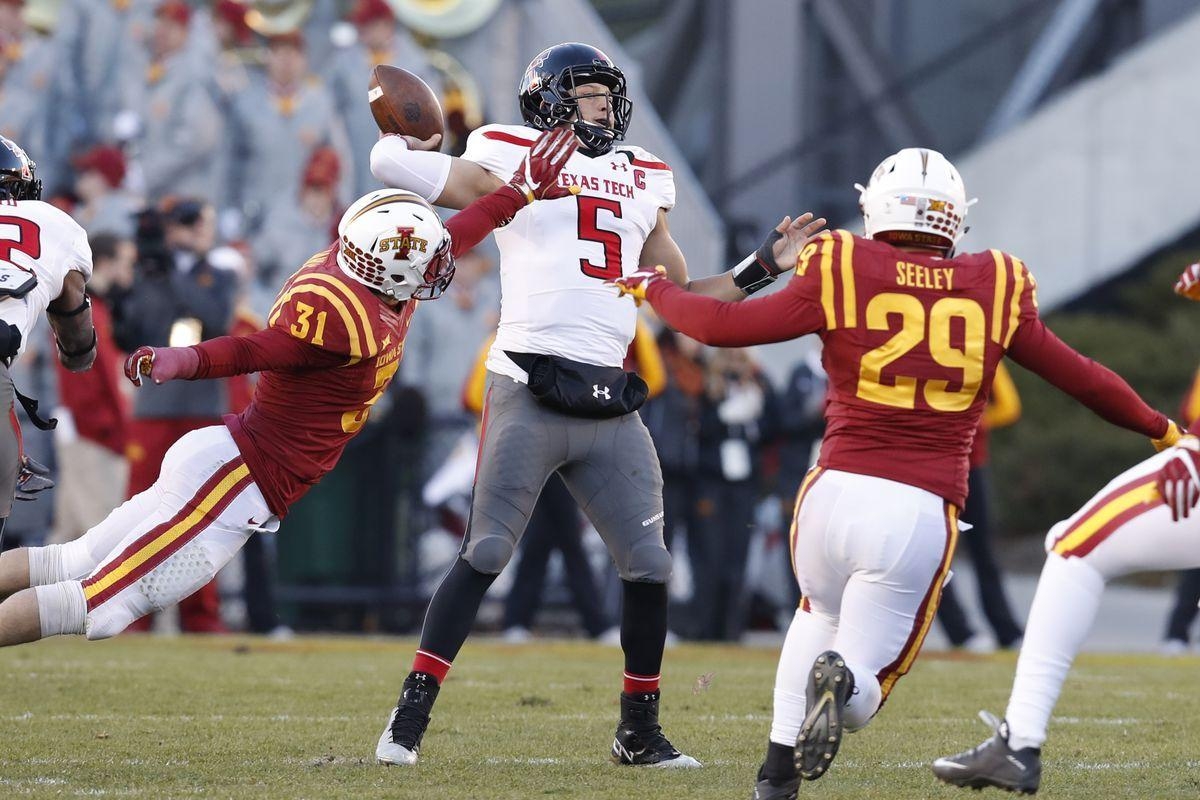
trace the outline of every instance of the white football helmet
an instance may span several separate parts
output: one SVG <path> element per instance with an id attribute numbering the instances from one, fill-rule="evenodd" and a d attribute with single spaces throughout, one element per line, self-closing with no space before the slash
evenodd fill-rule
<path id="1" fill-rule="evenodd" d="M 867 185 L 855 184 L 860 193 L 860 207 L 863 214 L 866 238 L 886 238 L 893 243 L 910 243 L 952 251 L 967 230 L 964 223 L 968 208 L 977 200 L 967 200 L 963 182 L 957 169 L 939 152 L 923 148 L 906 148 L 885 159 L 874 171 Z"/>
<path id="2" fill-rule="evenodd" d="M 420 300 L 434 299 L 441 295 L 452 279 L 455 267 L 451 249 L 450 234 L 430 204 L 418 195 L 396 189 L 383 189 L 369 193 L 353 203 L 343 216 L 338 226 L 339 250 L 336 257 L 339 267 L 352 279 L 391 298 L 402 300 L 413 298 Z"/>

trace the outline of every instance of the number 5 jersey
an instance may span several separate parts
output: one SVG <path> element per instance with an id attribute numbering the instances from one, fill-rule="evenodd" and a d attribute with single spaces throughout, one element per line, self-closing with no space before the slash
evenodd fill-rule
<path id="1" fill-rule="evenodd" d="M 672 209 L 676 198 L 671 168 L 639 147 L 621 146 L 600 157 L 573 154 L 560 176 L 560 184 L 580 186 L 580 195 L 534 203 L 521 210 L 507 226 L 494 233 L 501 255 L 501 314 L 497 336 L 487 361 L 487 369 L 525 383 L 526 373 L 504 355 L 504 351 L 541 353 L 604 366 L 621 366 L 635 332 L 636 308 L 604 283 L 637 270 L 643 245 L 657 223 L 659 209 Z M 463 158 L 477 163 L 505 182 L 520 164 L 539 133 L 520 125 L 487 125 L 471 133 Z"/>

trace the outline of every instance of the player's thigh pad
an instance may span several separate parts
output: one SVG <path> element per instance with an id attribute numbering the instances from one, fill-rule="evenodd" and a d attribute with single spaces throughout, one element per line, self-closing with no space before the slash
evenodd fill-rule
<path id="1" fill-rule="evenodd" d="M 150 515 L 134 526 L 82 583 L 87 606 L 86 633 L 89 639 L 102 639 L 116 634 L 142 615 L 173 605 L 210 581 L 253 533 L 278 530 L 278 519 L 271 513 L 225 426 L 215 426 L 187 433 L 169 451 L 155 485 L 147 492 L 154 492 L 159 502 Z"/>
<path id="2" fill-rule="evenodd" d="M 571 420 L 569 462 L 559 470 L 565 483 L 606 544 L 623 580 L 662 583 L 670 579 L 672 567 L 671 557 L 664 544 L 663 478 L 657 454 L 648 431 L 638 414 L 633 413 L 609 420 Z"/>
<path id="3" fill-rule="evenodd" d="M 1046 538 L 1046 549 L 1065 558 L 1083 558 L 1107 580 L 1134 572 L 1185 569 L 1200 566 L 1200 509 L 1196 509 L 1185 519 L 1172 522 L 1170 512 L 1157 491 L 1156 474 L 1171 456 L 1170 451 L 1164 451 L 1132 467 L 1112 480 L 1071 517 L 1053 527 Z"/>
<path id="4" fill-rule="evenodd" d="M 562 422 L 564 417 L 539 405 L 526 386 L 504 376 L 489 374 L 479 452 L 470 517 L 461 555 L 478 572 L 498 575 L 509 561 L 547 478 L 566 457 L 566 435 Z"/>

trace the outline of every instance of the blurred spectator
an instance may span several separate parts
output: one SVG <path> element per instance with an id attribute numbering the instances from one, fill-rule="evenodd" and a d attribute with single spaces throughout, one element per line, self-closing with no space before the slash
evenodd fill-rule
<path id="1" fill-rule="evenodd" d="M 770 427 L 778 416 L 775 395 L 747 349 L 717 349 L 710 352 L 705 381 L 705 392 L 699 431 L 699 454 L 700 476 L 695 528 L 688 531 L 688 543 L 696 588 L 693 605 L 696 638 L 707 640 L 738 640 L 744 630 L 747 614 L 746 565 L 758 496 L 759 444 L 773 434 Z"/>
<path id="2" fill-rule="evenodd" d="M 248 87 L 250 80 L 250 67 L 257 57 L 253 33 L 246 21 L 247 8 L 244 3 L 233 0 L 217 0 L 212 7 L 213 43 L 216 48 L 210 70 L 211 80 L 210 91 L 222 119 L 226 121 L 227 133 L 233 113 L 234 98 Z M 228 214 L 236 198 L 235 183 L 242 179 L 233 169 L 233 154 L 228 146 L 218 147 L 213 159 L 212 169 L 221 181 L 213 198 L 222 214 Z M 233 230 L 240 232 L 240 211 L 234 217 Z"/>
<path id="3" fill-rule="evenodd" d="M 214 198 L 217 192 L 219 176 L 213 162 L 224 131 L 224 124 L 206 83 L 207 67 L 188 52 L 188 39 L 193 13 L 189 5 L 181 0 L 166 0 L 157 9 L 146 45 L 147 65 L 144 70 L 127 72 L 122 78 L 122 106 L 126 121 L 121 124 L 135 131 L 135 163 L 140 172 L 140 186 L 150 201 L 155 202 L 170 194 Z"/>
<path id="4" fill-rule="evenodd" d="M 327 248 L 336 237 L 336 227 L 342 211 L 337 195 L 341 170 L 340 159 L 333 149 L 327 146 L 314 149 L 303 172 L 302 185 L 296 202 L 272 204 L 264 223 L 252 241 L 257 274 L 248 289 L 250 307 L 261 316 L 267 313 L 285 278 L 298 269 L 314 254 Z M 432 312 L 434 303 L 429 305 L 428 311 Z"/>
<path id="5" fill-rule="evenodd" d="M 593 639 L 604 639 L 606 643 L 619 644 L 619 630 L 615 629 L 603 609 L 595 575 L 589 562 L 582 541 L 583 527 L 577 504 L 558 475 L 553 473 L 543 488 L 520 541 L 519 557 L 512 586 L 505 600 L 503 623 L 505 640 L 512 643 L 527 641 L 530 637 L 534 619 L 542 603 L 550 557 L 556 549 L 561 555 L 566 584 L 587 636 Z"/>
<path id="6" fill-rule="evenodd" d="M 976 633 L 970 625 L 958 599 L 954 582 L 945 584 L 937 616 L 952 644 L 978 652 L 987 652 L 997 646 L 1006 649 L 1016 646 L 1024 633 L 1014 618 L 1003 585 L 1003 577 L 993 551 L 990 507 L 989 450 L 990 430 L 1012 425 L 1020 418 L 1021 402 L 1014 382 L 1004 363 L 997 364 L 990 394 L 977 430 L 970 455 L 967 499 L 959 519 L 973 527 L 961 534 L 959 541 L 965 548 L 974 568 L 980 600 L 985 616 L 993 631 L 994 639 Z"/>
<path id="7" fill-rule="evenodd" d="M 97 145 L 71 160 L 76 172 L 75 194 L 79 201 L 72 215 L 89 234 L 112 233 L 131 240 L 135 232 L 135 217 L 143 204 L 122 187 L 126 172 L 126 160 L 122 149 L 109 145 Z"/>
<path id="8" fill-rule="evenodd" d="M 55 37 L 58 52 L 64 64 L 63 76 L 68 95 L 67 104 L 76 117 L 68 127 L 68 142 L 89 144 L 113 138 L 113 119 L 126 106 L 123 96 L 125 76 L 139 74 L 144 79 L 145 54 L 143 48 L 153 22 L 155 11 L 164 0 L 64 0 Z"/>
<path id="9" fill-rule="evenodd" d="M 343 163 L 347 163 L 348 152 L 343 124 L 338 118 L 331 96 L 324 84 L 308 71 L 303 38 L 297 33 L 272 37 L 269 41 L 265 75 L 256 77 L 234 98 L 232 122 L 233 168 L 239 193 L 237 200 L 246 216 L 248 233 L 253 236 L 277 204 L 294 205 L 301 189 L 304 168 L 317 146 L 332 146 Z"/>
<path id="10" fill-rule="evenodd" d="M 24 0 L 0 0 L 0 35 L 13 39 L 19 39 L 24 30 L 24 22 L 23 18 Z"/>
<path id="11" fill-rule="evenodd" d="M 650 432 L 660 459 L 664 478 L 664 536 L 668 549 L 672 549 L 672 541 L 680 532 L 689 533 L 695 526 L 699 477 L 699 433 L 705 383 L 705 367 L 701 357 L 703 345 L 683 335 L 664 328 L 656 338 L 666 371 L 666 385 L 662 394 L 647 401 L 640 413 Z"/>
<path id="12" fill-rule="evenodd" d="M 427 441 L 425 476 L 431 475 L 443 462 L 462 433 L 476 424 L 477 417 L 463 410 L 474 406 L 463 394 L 463 388 L 472 372 L 472 361 L 447 354 L 474 353 L 480 343 L 493 337 L 499 317 L 499 287 L 491 260 L 477 248 L 458 258 L 454 280 L 438 302 L 422 304 L 414 316 L 409 332 L 399 377 L 402 384 L 418 388 L 426 397 L 433 426 Z M 467 393 L 477 390 L 482 398 L 482 383 L 474 390 L 468 387 Z"/>
<path id="13" fill-rule="evenodd" d="M 108 295 L 128 290 L 132 283 L 136 250 L 131 240 L 111 234 L 90 236 L 94 270 L 87 287 L 97 339 L 97 355 L 91 370 L 73 374 L 57 363 L 59 405 L 54 414 L 60 420 L 53 435 L 58 471 L 54 502 L 54 524 L 46 543 L 60 543 L 75 540 L 124 501 L 129 472 L 125 452 L 130 411 L 127 387 L 122 375 L 124 355 L 113 341 L 111 316 L 108 304 Z"/>
<path id="14" fill-rule="evenodd" d="M 246 20 L 247 8 L 245 3 L 234 0 L 216 0 L 212 8 L 213 31 L 217 46 L 219 64 L 225 64 L 224 56 L 246 51 L 253 43 L 254 39 L 253 33 Z M 245 59 L 240 57 L 235 60 L 238 67 L 244 67 Z"/>
<path id="15" fill-rule="evenodd" d="M 431 69 L 423 51 L 400 24 L 386 0 L 357 0 L 346 19 L 356 27 L 358 41 L 335 51 L 327 73 L 340 117 L 345 121 L 351 147 L 355 156 L 353 183 L 355 197 L 381 186 L 371 173 L 367 155 L 378 138 L 379 130 L 373 118 L 366 97 L 370 72 L 378 64 L 388 64 L 401 67 L 418 75 L 438 91 L 439 82 L 435 71 Z"/>
<path id="16" fill-rule="evenodd" d="M 812 349 L 796 363 L 789 375 L 781 395 L 781 407 L 788 411 L 780 415 L 776 431 L 778 435 L 778 468 L 774 482 L 774 492 L 784 510 L 782 523 L 785 545 L 782 549 L 783 558 L 787 559 L 787 574 L 790 579 L 784 582 L 787 594 L 786 608 L 779 609 L 783 623 L 780 628 L 786 630 L 800 600 L 798 583 L 792 577 L 791 552 L 789 532 L 797 493 L 805 475 L 815 461 L 817 448 L 825 429 L 824 411 L 829 382 L 820 361 L 820 350 Z"/>
<path id="17" fill-rule="evenodd" d="M 148 211 L 139 217 L 137 278 L 119 310 L 117 343 L 128 352 L 138 346 L 184 346 L 225 334 L 231 324 L 238 280 L 230 271 L 213 268 L 206 257 L 215 243 L 215 211 L 210 203 L 190 198 L 175 203 L 163 214 Z M 187 432 L 219 423 L 228 406 L 224 384 L 216 380 L 155 385 L 148 381 L 136 394 L 128 448 L 130 464 L 129 497 L 150 487 L 157 476 L 158 466 L 170 445 Z M 220 620 L 218 595 L 214 581 L 180 604 L 180 621 L 184 631 L 215 632 L 224 630 Z"/>
<path id="18" fill-rule="evenodd" d="M 1190 646 L 1191 629 L 1200 610 L 1200 568 L 1180 571 L 1173 607 L 1168 616 L 1162 651 L 1165 655 L 1180 655 L 1187 652 Z M 1200 370 L 1196 371 L 1190 387 L 1181 405 L 1180 412 L 1180 423 L 1189 427 L 1200 417 Z"/>
<path id="19" fill-rule="evenodd" d="M 61 115 L 59 74 L 61 56 L 51 40 L 37 32 L 27 29 L 22 16 L 23 0 L 0 0 L 0 135 L 21 142 L 38 166 L 38 175 L 48 189 L 53 189 L 60 178 L 64 141 L 57 133 Z"/>

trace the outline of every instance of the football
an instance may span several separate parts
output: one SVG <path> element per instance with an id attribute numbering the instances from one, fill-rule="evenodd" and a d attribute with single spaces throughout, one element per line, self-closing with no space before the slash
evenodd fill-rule
<path id="1" fill-rule="evenodd" d="M 444 134 L 444 118 L 440 104 L 433 90 L 417 75 L 398 67 L 387 65 L 378 65 L 372 70 L 368 95 L 371 111 L 380 130 L 385 133 L 402 134 L 425 140 L 436 134 Z"/>

